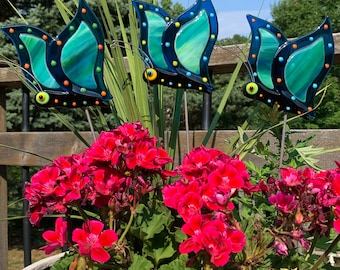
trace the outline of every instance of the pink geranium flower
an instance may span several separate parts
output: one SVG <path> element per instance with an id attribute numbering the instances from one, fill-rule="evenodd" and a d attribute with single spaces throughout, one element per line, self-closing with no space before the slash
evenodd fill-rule
<path id="1" fill-rule="evenodd" d="M 195 192 L 190 192 L 186 194 L 185 194 L 180 201 L 177 208 L 179 214 L 180 214 L 184 221 L 190 220 L 189 219 L 193 216 L 200 215 L 201 213 L 201 209 L 203 206 L 203 202 L 201 196 Z"/>
<path id="2" fill-rule="evenodd" d="M 197 253 L 203 248 L 202 244 L 201 231 L 202 217 L 201 215 L 198 215 L 191 217 L 191 219 L 186 223 L 182 226 L 182 232 L 186 234 L 190 236 L 190 237 L 181 243 L 179 247 L 179 252 L 183 254 L 187 254 L 193 251 L 193 252 Z"/>
<path id="3" fill-rule="evenodd" d="M 136 146 L 134 150 L 129 153 L 126 157 L 126 164 L 129 169 L 133 169 L 137 166 L 139 166 L 148 169 L 155 169 L 159 167 L 154 162 L 157 155 L 157 149 L 155 148 L 151 148 L 149 143 L 144 141 L 145 142 L 139 142 Z"/>
<path id="4" fill-rule="evenodd" d="M 225 166 L 221 167 L 220 167 L 215 171 L 210 174 L 208 179 L 209 183 L 216 187 L 223 192 L 232 192 L 232 194 L 234 190 L 238 188 L 242 188 L 244 184 L 244 180 L 241 176 L 239 171 L 235 167 L 230 164 L 225 164 Z"/>
<path id="5" fill-rule="evenodd" d="M 66 241 L 67 222 L 65 221 L 60 217 L 59 216 L 56 220 L 55 225 L 55 231 L 50 230 L 43 232 L 42 236 L 49 244 L 41 248 L 44 249 L 46 254 L 50 254 L 51 253 L 56 249 L 65 245 Z"/>
<path id="6" fill-rule="evenodd" d="M 269 201 L 273 204 L 280 210 L 286 213 L 290 213 L 291 212 L 297 207 L 298 203 L 295 199 L 293 195 L 288 195 L 282 192 L 279 192 L 275 195 L 273 195 L 269 197 Z"/>
<path id="7" fill-rule="evenodd" d="M 83 224 L 82 229 L 77 228 L 73 231 L 72 236 L 72 240 L 77 243 L 79 247 L 79 251 L 80 255 L 85 256 L 89 256 L 90 254 L 92 260 L 103 263 L 108 261 L 110 258 L 108 251 L 103 247 L 112 247 L 113 243 L 117 241 L 118 237 L 116 233 L 112 230 L 104 230 L 103 232 L 104 225 L 101 221 L 91 220 Z"/>
<path id="8" fill-rule="evenodd" d="M 302 177 L 298 170 L 297 170 L 293 168 L 289 167 L 287 168 L 281 168 L 280 171 L 281 177 L 284 183 L 288 186 L 295 186 L 301 183 L 302 179 Z"/>

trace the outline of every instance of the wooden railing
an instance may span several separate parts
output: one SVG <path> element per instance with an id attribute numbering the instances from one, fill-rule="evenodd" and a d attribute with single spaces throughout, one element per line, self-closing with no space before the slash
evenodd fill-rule
<path id="1" fill-rule="evenodd" d="M 21 82 L 17 76 L 9 69 L 5 67 L 0 67 L 0 144 L 4 144 L 43 156 L 49 159 L 53 159 L 60 155 L 69 155 L 81 151 L 85 146 L 72 132 L 6 132 L 6 110 L 5 93 L 11 89 L 21 87 Z M 34 155 L 5 148 L 0 148 L 0 218 L 7 218 L 7 195 L 6 166 L 41 166 L 46 165 L 47 161 Z M 209 62 L 209 66 L 213 74 L 232 72 L 239 60 L 241 53 L 240 49 L 243 49 L 243 45 L 235 46 L 216 47 Z M 314 141 L 315 146 L 331 149 L 340 146 L 340 130 L 300 130 L 292 136 L 295 139 L 304 139 L 314 134 L 316 137 Z M 0 270 L 7 270 L 8 266 L 8 259 L 7 222 L 0 222 L 0 231 L 3 240 L 0 243 Z M 207 146 L 211 147 L 215 147 L 222 150 L 226 147 L 228 140 L 232 138 L 236 133 L 236 131 L 215 131 L 210 140 Z M 321 156 L 319 165 L 325 169 L 334 167 L 334 160 L 340 160 L 340 153 L 338 152 Z M 176 159 L 175 162 L 180 162 L 187 150 L 185 147 L 185 134 L 180 133 Z M 205 131 L 194 131 L 190 133 L 190 148 L 199 145 L 205 135 Z M 335 46 L 335 59 L 334 64 L 340 64 L 340 33 L 334 34 Z M 257 165 L 261 165 L 262 160 L 250 155 L 246 158 L 253 160 Z M 89 141 L 93 139 L 88 131 L 81 134 Z M 265 137 L 264 140 L 268 139 L 273 140 L 273 138 Z"/>

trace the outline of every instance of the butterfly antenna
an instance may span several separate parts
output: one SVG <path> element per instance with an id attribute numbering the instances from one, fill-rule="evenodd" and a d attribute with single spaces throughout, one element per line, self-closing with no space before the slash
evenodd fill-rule
<path id="1" fill-rule="evenodd" d="M 40 84 L 38 82 L 37 84 L 29 83 L 28 84 L 27 79 L 22 73 L 26 74 L 32 81 L 36 81 L 35 76 L 27 70 L 23 68 L 23 67 L 16 63 L 14 63 L 8 60 L 0 60 L 0 63 L 3 63 L 9 66 L 10 70 L 18 76 L 23 83 L 23 84 L 29 88 L 31 88 L 30 87 L 35 89 L 35 92 L 42 92 L 43 90 Z M 18 70 L 19 68 L 22 72 L 23 73 L 18 72 L 17 68 Z"/>
<path id="2" fill-rule="evenodd" d="M 129 50 L 134 53 L 136 49 L 139 53 L 139 55 L 142 60 L 148 68 L 153 68 L 153 64 L 152 63 L 149 59 L 149 57 L 141 48 L 130 43 L 122 40 L 113 40 L 111 47 L 118 47 L 127 50 Z M 129 49 L 126 45 L 129 45 L 130 47 Z"/>
<path id="3" fill-rule="evenodd" d="M 230 49 L 224 46 L 216 46 L 223 50 L 227 51 L 238 58 L 240 60 L 244 63 L 243 64 L 247 70 L 248 73 L 251 78 L 251 81 L 255 81 L 254 74 L 253 76 L 253 71 L 251 67 L 250 63 L 247 57 L 243 51 L 239 46 L 240 45 L 234 44 L 235 47 L 240 51 L 241 55 L 241 56 Z"/>
<path id="4" fill-rule="evenodd" d="M 246 61 L 244 62 L 244 66 L 245 65 L 250 76 L 252 81 L 255 81 L 254 74 L 254 72 L 248 59 L 248 57 L 244 52 L 244 50 L 238 45 L 240 44 L 235 44 L 234 46 L 238 49 Z"/>

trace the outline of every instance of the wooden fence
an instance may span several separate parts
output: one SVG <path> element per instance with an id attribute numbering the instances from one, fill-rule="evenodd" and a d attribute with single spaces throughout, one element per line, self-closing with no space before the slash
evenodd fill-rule
<path id="1" fill-rule="evenodd" d="M 70 132 L 6 132 L 6 110 L 5 93 L 11 89 L 20 87 L 21 83 L 17 76 L 6 67 L 0 67 L 0 144 L 8 145 L 47 157 L 53 159 L 62 154 L 67 155 L 78 152 L 86 146 Z M 47 163 L 45 160 L 29 154 L 5 148 L 1 148 L 0 153 L 0 218 L 7 218 L 7 197 L 6 166 L 42 166 Z M 209 65 L 213 74 L 232 72 L 239 60 L 238 56 L 243 45 L 235 46 L 216 47 L 213 52 Z M 340 146 L 340 130 L 301 130 L 293 136 L 296 139 L 303 139 L 315 134 L 314 145 L 328 149 L 335 148 Z M 8 235 L 7 222 L 0 222 L 0 231 L 3 240 L 0 243 L 0 270 L 7 270 L 8 266 L 8 243 L 7 239 Z M 222 150 L 226 147 L 228 140 L 235 135 L 236 131 L 215 131 L 209 142 L 208 146 L 217 148 Z M 320 166 L 325 169 L 334 167 L 334 160 L 340 159 L 340 152 L 325 155 L 320 157 Z M 204 137 L 205 131 L 192 131 L 190 134 L 190 147 L 198 146 Z M 176 159 L 176 163 L 180 161 L 187 149 L 185 149 L 185 133 L 180 133 Z M 340 64 L 340 33 L 334 34 L 335 46 L 335 59 L 334 64 Z M 89 142 L 93 139 L 89 132 L 84 132 L 83 135 Z M 262 161 L 253 156 L 249 156 L 256 164 L 260 165 Z M 273 138 L 267 137 L 263 140 L 273 140 Z"/>

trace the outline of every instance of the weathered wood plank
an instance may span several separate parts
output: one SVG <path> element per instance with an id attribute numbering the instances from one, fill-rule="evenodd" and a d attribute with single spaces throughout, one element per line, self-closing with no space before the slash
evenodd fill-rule
<path id="1" fill-rule="evenodd" d="M 31 152 L 49 159 L 54 159 L 61 155 L 70 155 L 73 153 L 77 153 L 86 147 L 72 132 L 5 132 L 0 134 L 0 144 L 6 145 L 30 152 Z M 0 164 L 8 165 L 27 166 L 42 166 L 48 163 L 48 161 L 42 158 L 26 153 L 2 147 L 0 157 Z M 92 139 L 90 132 L 83 133 L 83 135 L 90 143 Z"/>
<path id="2" fill-rule="evenodd" d="M 14 88 L 20 88 L 22 84 L 20 79 L 16 73 L 11 70 L 7 67 L 0 67 L 0 91 L 4 91 L 7 88 L 13 89 Z"/>
<path id="3" fill-rule="evenodd" d="M 209 64 L 209 69 L 215 74 L 231 73 L 234 69 L 242 54 L 241 52 L 244 46 L 242 43 L 237 45 L 221 46 L 215 46 L 210 59 Z M 16 88 L 21 86 L 21 82 L 17 75 L 12 71 L 8 68 L 4 67 L 0 67 L 0 86 L 5 87 L 12 88 Z M 340 64 L 340 33 L 333 34 L 335 46 L 335 55 L 334 64 Z M 245 55 L 248 55 L 248 49 L 245 53 Z"/>
<path id="4" fill-rule="evenodd" d="M 70 155 L 73 153 L 78 153 L 86 147 L 73 133 L 69 132 L 5 132 L 0 134 L 0 144 L 4 144 L 38 154 L 50 159 L 54 159 L 60 155 Z M 326 149 L 332 149 L 340 146 L 340 129 L 338 130 L 300 130 L 296 133 L 291 135 L 292 140 L 304 139 L 314 134 L 317 136 L 312 142 L 315 147 L 322 147 Z M 43 166 L 49 162 L 36 156 L 2 147 L 0 150 L 0 165 L 37 166 Z M 223 150 L 226 148 L 227 144 L 235 135 L 237 131 L 231 131 L 222 130 L 220 131 L 215 131 L 206 147 L 214 147 Z M 340 160 L 340 151 L 337 152 L 326 154 L 319 157 L 320 159 L 319 166 L 324 169 L 335 168 L 334 160 Z M 175 163 L 180 162 L 187 151 L 186 146 L 185 132 L 180 132 Z M 190 131 L 190 147 L 200 146 L 206 131 Z M 262 160 L 249 154 L 246 158 L 253 161 L 259 166 L 263 164 Z M 270 140 L 272 146 L 276 143 L 272 137 L 268 135 L 263 138 L 263 142 Z M 92 142 L 92 135 L 88 132 L 82 133 L 88 142 Z M 165 145 L 166 145 L 169 134 L 165 139 Z"/>

